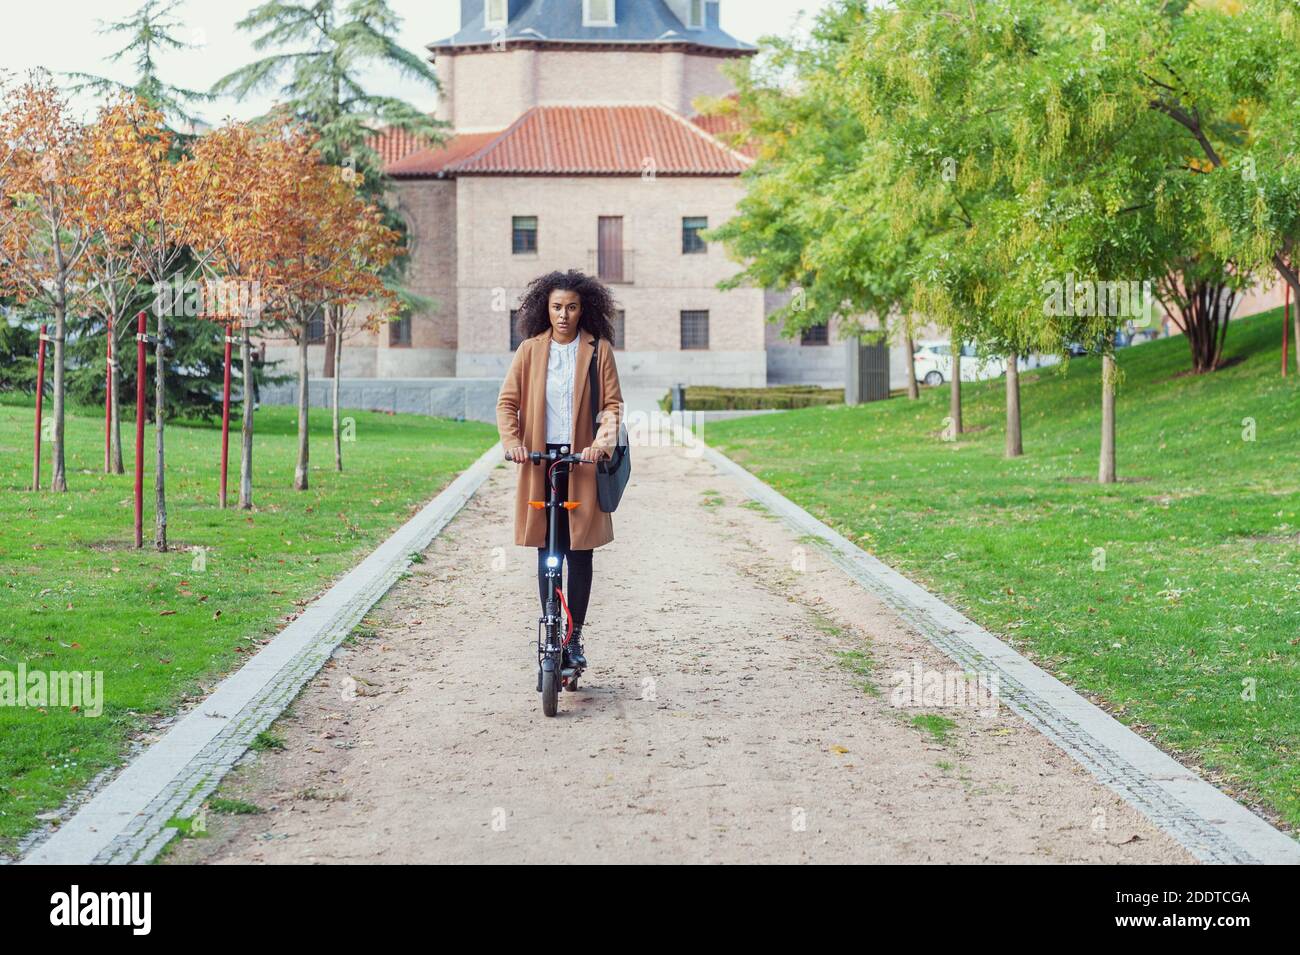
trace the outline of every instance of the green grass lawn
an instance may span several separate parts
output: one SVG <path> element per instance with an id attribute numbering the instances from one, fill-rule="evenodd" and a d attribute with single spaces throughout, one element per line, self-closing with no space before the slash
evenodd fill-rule
<path id="1" fill-rule="evenodd" d="M 1024 458 L 1004 459 L 1004 381 L 966 385 L 964 416 L 969 433 L 950 443 L 942 440 L 948 388 L 926 389 L 918 402 L 899 399 L 861 406 L 809 409 L 708 424 L 704 438 L 840 532 L 953 604 L 1142 733 L 1245 801 L 1269 811 L 1295 833 L 1300 817 L 1300 375 L 1280 379 L 1281 310 L 1232 323 L 1225 353 L 1230 366 L 1202 377 L 1188 375 L 1188 348 L 1180 337 L 1120 351 L 1122 381 L 1118 401 L 1118 485 L 1095 485 L 1099 441 L 1100 361 L 1076 359 L 1065 373 L 1050 369 L 1023 374 Z"/>
<path id="2" fill-rule="evenodd" d="M 58 807 L 69 794 L 120 758 L 129 739 L 155 718 L 208 691 L 219 677 L 237 668 L 306 603 L 398 527 L 496 440 L 495 428 L 481 423 L 355 412 L 355 441 L 344 445 L 345 472 L 334 471 L 328 411 L 312 411 L 313 460 L 309 491 L 291 490 L 296 454 L 295 409 L 264 406 L 256 413 L 254 511 L 218 510 L 216 503 L 220 432 L 216 424 L 167 428 L 169 536 L 175 549 L 165 554 L 153 550 L 153 432 L 146 440 L 145 551 L 132 548 L 133 427 L 125 434 L 127 475 L 102 475 L 103 411 L 80 409 L 67 417 L 68 494 L 30 493 L 33 407 L 9 402 L 0 409 L 0 670 L 102 671 L 105 703 L 98 718 L 58 708 L 0 706 L 0 854 L 12 853 L 19 837 L 33 828 L 36 815 Z M 238 434 L 231 448 L 231 488 L 237 495 Z M 49 485 L 49 450 L 45 449 L 42 484 Z"/>

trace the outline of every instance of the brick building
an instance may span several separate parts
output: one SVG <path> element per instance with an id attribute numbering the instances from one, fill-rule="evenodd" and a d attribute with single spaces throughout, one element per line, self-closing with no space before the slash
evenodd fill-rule
<path id="1" fill-rule="evenodd" d="M 698 233 L 733 216 L 750 158 L 719 138 L 719 119 L 699 116 L 692 104 L 698 96 L 721 97 L 733 90 L 723 66 L 756 50 L 719 29 L 719 0 L 461 0 L 461 31 L 428 47 L 443 90 L 435 115 L 451 126 L 451 138 L 433 148 L 392 132 L 377 140 L 413 243 L 408 284 L 432 303 L 369 339 L 349 342 L 341 355 L 344 376 L 380 378 L 501 377 L 518 340 L 510 311 L 528 281 L 545 270 L 577 268 L 599 276 L 613 288 L 621 309 L 617 327 L 620 372 L 628 385 L 658 388 L 676 381 L 752 386 L 785 381 L 843 382 L 842 350 L 814 331 L 804 342 L 782 340 L 765 320 L 776 298 L 759 289 L 717 290 L 717 283 L 739 269 L 720 246 L 704 243 Z M 319 373 L 323 349 L 312 348 L 313 369 Z"/>

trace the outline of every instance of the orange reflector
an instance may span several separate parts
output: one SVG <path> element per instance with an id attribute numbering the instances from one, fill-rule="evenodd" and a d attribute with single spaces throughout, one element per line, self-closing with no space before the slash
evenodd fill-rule
<path id="1" fill-rule="evenodd" d="M 543 509 L 545 506 L 545 502 L 541 501 L 529 501 L 529 506 L 535 509 Z"/>
<path id="2" fill-rule="evenodd" d="M 563 507 L 568 510 L 576 509 L 579 506 L 580 502 L 564 502 Z"/>

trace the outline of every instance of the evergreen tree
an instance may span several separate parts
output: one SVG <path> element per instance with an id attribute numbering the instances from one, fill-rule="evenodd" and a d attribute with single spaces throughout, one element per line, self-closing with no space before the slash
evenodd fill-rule
<path id="1" fill-rule="evenodd" d="M 256 51 L 280 50 L 220 78 L 211 91 L 240 98 L 278 85 L 281 100 L 277 110 L 310 128 L 317 135 L 316 148 L 325 163 L 344 167 L 351 176 L 359 176 L 358 191 L 384 209 L 384 224 L 399 234 L 402 251 L 384 270 L 385 286 L 410 308 L 428 307 L 427 301 L 402 288 L 407 261 L 404 220 L 386 202 L 387 185 L 380 156 L 370 145 L 377 129 L 388 127 L 421 136 L 434 143 L 444 139 L 446 125 L 404 99 L 369 93 L 362 80 L 360 69 L 370 65 L 386 66 L 406 78 L 422 82 L 435 94 L 439 87 L 436 73 L 425 59 L 401 47 L 395 38 L 402 21 L 385 0 L 316 0 L 310 3 L 287 3 L 271 0 L 258 6 L 236 25 L 243 31 L 259 33 L 253 44 Z M 326 378 L 335 375 L 337 314 L 327 319 L 324 366 Z"/>
<path id="2" fill-rule="evenodd" d="M 446 125 L 403 99 L 367 92 L 359 70 L 368 65 L 386 66 L 437 91 L 439 83 L 430 63 L 400 46 L 394 37 L 402 21 L 384 0 L 320 0 L 306 5 L 273 1 L 260 4 L 236 25 L 241 31 L 260 32 L 253 45 L 258 51 L 290 48 L 258 60 L 223 77 L 212 87 L 212 93 L 240 98 L 278 85 L 280 109 L 313 130 L 318 135 L 317 148 L 326 164 L 347 167 L 363 177 L 362 191 L 375 199 L 386 189 L 381 160 L 369 143 L 378 127 L 391 127 L 436 140 Z"/>
<path id="3" fill-rule="evenodd" d="M 192 111 L 193 104 L 210 102 L 216 98 L 212 93 L 187 89 L 166 83 L 159 77 L 157 59 L 158 52 L 193 49 L 194 45 L 176 37 L 176 33 L 184 25 L 171 14 L 183 4 L 184 0 L 148 0 L 129 18 L 101 25 L 99 33 L 107 34 L 124 34 L 130 38 L 127 44 L 109 56 L 111 63 L 131 58 L 137 71 L 134 83 L 128 84 L 91 74 L 76 72 L 66 74 L 77 82 L 73 91 L 91 89 L 102 96 L 121 91 L 131 92 L 150 106 L 162 112 L 167 121 L 183 125 L 193 131 L 202 124 L 201 118 Z"/>

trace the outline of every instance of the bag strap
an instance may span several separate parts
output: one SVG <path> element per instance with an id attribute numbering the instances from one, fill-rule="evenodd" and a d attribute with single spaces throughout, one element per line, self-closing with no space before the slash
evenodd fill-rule
<path id="1" fill-rule="evenodd" d="M 592 439 L 594 443 L 598 428 L 598 394 L 599 388 L 597 376 L 597 364 L 599 352 L 600 339 L 598 337 L 594 351 L 589 364 L 589 395 L 591 408 L 592 426 Z"/>

